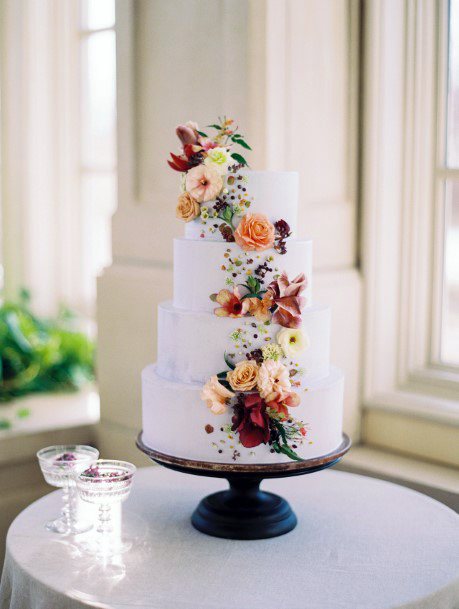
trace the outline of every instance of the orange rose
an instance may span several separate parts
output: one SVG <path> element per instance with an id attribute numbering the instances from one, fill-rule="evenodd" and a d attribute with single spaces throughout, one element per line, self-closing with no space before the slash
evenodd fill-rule
<path id="1" fill-rule="evenodd" d="M 200 215 L 200 205 L 187 191 L 179 196 L 177 205 L 176 210 L 176 217 L 186 222 L 190 222 L 196 218 Z"/>
<path id="2" fill-rule="evenodd" d="M 262 214 L 255 214 L 247 213 L 242 219 L 234 233 L 234 237 L 237 244 L 246 251 L 254 250 L 261 251 L 271 248 L 274 243 L 274 227 L 267 217 Z"/>

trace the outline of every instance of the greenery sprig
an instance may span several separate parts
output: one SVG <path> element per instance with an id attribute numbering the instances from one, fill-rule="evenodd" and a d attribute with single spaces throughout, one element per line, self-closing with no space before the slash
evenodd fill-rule
<path id="1" fill-rule="evenodd" d="M 71 322 L 73 317 L 68 310 L 63 309 L 55 319 L 47 320 L 36 317 L 30 309 L 30 294 L 23 289 L 17 302 L 5 301 L 0 307 L 0 402 L 7 402 L 13 399 L 27 394 L 60 391 L 73 391 L 79 388 L 86 382 L 94 378 L 94 362 L 95 346 L 87 336 L 74 330 Z"/>
<path id="2" fill-rule="evenodd" d="M 236 144 L 247 150 L 252 150 L 248 143 L 245 140 L 243 135 L 238 132 L 238 127 L 232 128 L 234 120 L 230 119 L 226 117 L 218 117 L 218 122 L 207 126 L 209 128 L 216 129 L 217 133 L 214 137 L 215 140 L 222 145 L 225 146 L 231 143 Z M 244 166 L 248 166 L 246 159 L 240 154 L 232 151 L 231 156 L 237 163 Z M 203 137 L 209 137 L 203 132 L 198 132 Z"/>

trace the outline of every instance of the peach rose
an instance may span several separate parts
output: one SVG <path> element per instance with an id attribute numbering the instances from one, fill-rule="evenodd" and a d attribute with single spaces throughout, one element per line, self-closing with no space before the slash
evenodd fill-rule
<path id="1" fill-rule="evenodd" d="M 201 164 L 190 169 L 186 175 L 185 184 L 186 189 L 193 198 L 200 203 L 209 201 L 215 199 L 222 189 L 223 185 L 222 177 L 219 174 L 215 169 Z"/>
<path id="2" fill-rule="evenodd" d="M 291 384 L 288 370 L 281 362 L 270 360 L 264 361 L 260 367 L 258 377 L 258 389 L 261 396 L 266 402 L 279 401 L 287 397 L 291 392 Z"/>
<path id="3" fill-rule="evenodd" d="M 273 225 L 264 214 L 255 214 L 247 213 L 242 219 L 234 233 L 234 237 L 237 244 L 246 251 L 254 250 L 261 251 L 271 248 L 274 243 L 274 236 L 275 230 Z"/>
<path id="4" fill-rule="evenodd" d="M 234 391 L 249 391 L 254 388 L 257 383 L 259 365 L 254 360 L 244 360 L 238 363 L 237 362 L 235 369 L 227 373 L 227 379 Z"/>
<path id="5" fill-rule="evenodd" d="M 212 376 L 206 384 L 205 384 L 201 393 L 201 399 L 205 401 L 206 404 L 213 414 L 222 414 L 226 412 L 228 401 L 235 395 L 223 386 L 218 380 L 217 376 Z"/>
<path id="6" fill-rule="evenodd" d="M 187 191 L 179 196 L 177 205 L 176 210 L 176 217 L 186 222 L 190 222 L 196 218 L 200 215 L 200 207 L 198 203 Z"/>

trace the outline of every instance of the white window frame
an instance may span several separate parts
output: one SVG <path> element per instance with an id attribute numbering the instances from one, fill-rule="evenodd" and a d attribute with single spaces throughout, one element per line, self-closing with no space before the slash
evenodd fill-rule
<path id="1" fill-rule="evenodd" d="M 432 2 L 424 0 L 374 0 L 366 3 L 365 18 L 364 114 L 363 123 L 362 194 L 363 231 L 362 238 L 362 262 L 365 284 L 365 301 L 363 363 L 363 440 L 367 443 L 452 465 L 459 465 L 459 376 L 457 368 L 439 365 L 434 347 L 438 342 L 438 326 L 431 321 L 439 318 L 440 294 L 440 267 L 443 203 L 434 178 L 442 143 L 439 126 L 443 124 L 443 102 L 437 98 L 438 87 L 445 88 L 441 68 L 445 64 L 447 21 L 447 0 Z"/>

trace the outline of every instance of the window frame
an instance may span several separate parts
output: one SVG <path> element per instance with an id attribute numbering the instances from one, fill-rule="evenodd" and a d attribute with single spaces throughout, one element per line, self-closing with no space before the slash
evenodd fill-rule
<path id="1" fill-rule="evenodd" d="M 444 104 L 437 91 L 445 92 L 444 70 L 448 9 L 447 0 L 429 3 L 418 0 L 403 2 L 377 0 L 368 4 L 364 16 L 365 63 L 364 68 L 361 196 L 363 221 L 362 242 L 362 263 L 365 297 L 363 356 L 363 401 L 362 433 L 364 442 L 450 464 L 459 465 L 459 369 L 439 364 L 433 347 L 439 344 L 438 324 L 441 289 L 440 273 L 442 254 L 442 216 L 443 202 L 436 175 L 443 138 L 440 127 L 444 122 Z M 436 449 L 425 451 L 426 424 L 435 439 Z M 408 423 L 402 437 L 396 437 L 396 424 Z"/>

